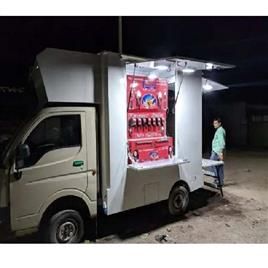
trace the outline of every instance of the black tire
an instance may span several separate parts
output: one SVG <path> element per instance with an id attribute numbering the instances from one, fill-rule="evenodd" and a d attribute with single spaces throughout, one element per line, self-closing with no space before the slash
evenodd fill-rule
<path id="1" fill-rule="evenodd" d="M 83 241 L 85 233 L 84 223 L 83 219 L 78 211 L 74 210 L 64 210 L 52 215 L 44 225 L 42 229 L 44 240 L 48 243 L 79 243 Z"/>
<path id="2" fill-rule="evenodd" d="M 181 185 L 174 186 L 170 193 L 168 201 L 168 210 L 171 216 L 179 216 L 183 215 L 186 211 L 188 207 L 189 203 L 189 192 L 187 188 L 185 186 Z"/>

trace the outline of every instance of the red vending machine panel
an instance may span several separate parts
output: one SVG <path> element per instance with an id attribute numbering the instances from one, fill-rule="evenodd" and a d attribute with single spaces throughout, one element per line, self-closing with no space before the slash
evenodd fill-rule
<path id="1" fill-rule="evenodd" d="M 166 136 L 166 114 L 168 107 L 168 86 L 167 81 L 158 79 L 151 80 L 147 77 L 141 76 L 129 76 L 127 78 L 127 108 L 128 129 L 129 161 L 130 163 L 134 162 L 139 162 L 152 161 L 172 157 L 173 151 L 173 142 L 172 138 Z"/>

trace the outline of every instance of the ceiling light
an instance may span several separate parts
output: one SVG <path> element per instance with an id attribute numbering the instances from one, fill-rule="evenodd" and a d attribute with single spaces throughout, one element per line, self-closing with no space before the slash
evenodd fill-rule
<path id="1" fill-rule="evenodd" d="M 168 66 L 162 65 L 158 65 L 160 66 L 156 66 L 157 69 L 161 71 L 163 71 L 168 70 Z"/>
<path id="2" fill-rule="evenodd" d="M 212 70 L 214 66 L 212 63 L 206 63 L 206 69 L 208 70 Z"/>
<path id="3" fill-rule="evenodd" d="M 209 91 L 213 89 L 212 85 L 211 85 L 207 83 L 202 86 L 204 90 Z"/>
<path id="4" fill-rule="evenodd" d="M 157 75 L 154 73 L 152 73 L 148 76 L 149 80 L 153 80 L 157 78 Z"/>
<path id="5" fill-rule="evenodd" d="M 150 62 L 149 63 L 149 68 L 154 68 L 154 62 L 152 61 Z"/>
<path id="6" fill-rule="evenodd" d="M 193 73 L 196 71 L 193 69 L 189 68 L 185 68 L 181 70 L 184 72 L 182 73 Z"/>

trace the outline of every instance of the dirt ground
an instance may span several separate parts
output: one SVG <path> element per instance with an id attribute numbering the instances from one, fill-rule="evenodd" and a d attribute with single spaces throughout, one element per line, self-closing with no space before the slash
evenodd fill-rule
<path id="1" fill-rule="evenodd" d="M 168 216 L 165 202 L 106 217 L 97 223 L 99 232 L 98 235 L 97 243 L 268 243 L 268 152 L 231 151 L 227 153 L 225 161 L 225 178 L 224 197 L 222 197 L 218 191 L 209 187 L 205 187 L 191 194 L 191 201 L 189 210 L 184 217 L 179 218 L 175 218 Z M 35 236 L 16 239 L 9 239 L 1 242 L 13 242 L 17 243 L 34 242 L 39 242 Z M 205 178 L 206 181 L 212 181 L 212 178 Z M 87 240 L 86 243 L 92 243 Z"/>
<path id="2" fill-rule="evenodd" d="M 182 219 L 172 219 L 166 215 L 165 204 L 143 208 L 126 214 L 121 218 L 126 224 L 118 223 L 120 230 L 118 234 L 113 234 L 98 240 L 98 242 L 107 243 L 268 243 L 268 152 L 231 151 L 227 153 L 225 161 L 225 186 L 223 189 L 224 195 L 223 199 L 217 190 L 207 187 L 191 194 L 191 202 L 189 211 Z M 206 181 L 212 181 L 212 178 L 205 178 Z"/>

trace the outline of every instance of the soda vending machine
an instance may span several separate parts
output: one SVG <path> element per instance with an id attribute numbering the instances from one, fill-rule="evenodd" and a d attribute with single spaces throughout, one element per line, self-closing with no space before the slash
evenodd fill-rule
<path id="1" fill-rule="evenodd" d="M 173 138 L 166 135 L 166 128 L 168 104 L 168 84 L 166 80 L 157 78 L 151 79 L 145 76 L 137 76 L 127 75 L 127 105 L 128 135 L 128 147 L 129 163 L 139 163 L 148 161 L 152 161 L 171 158 L 173 155 Z"/>

